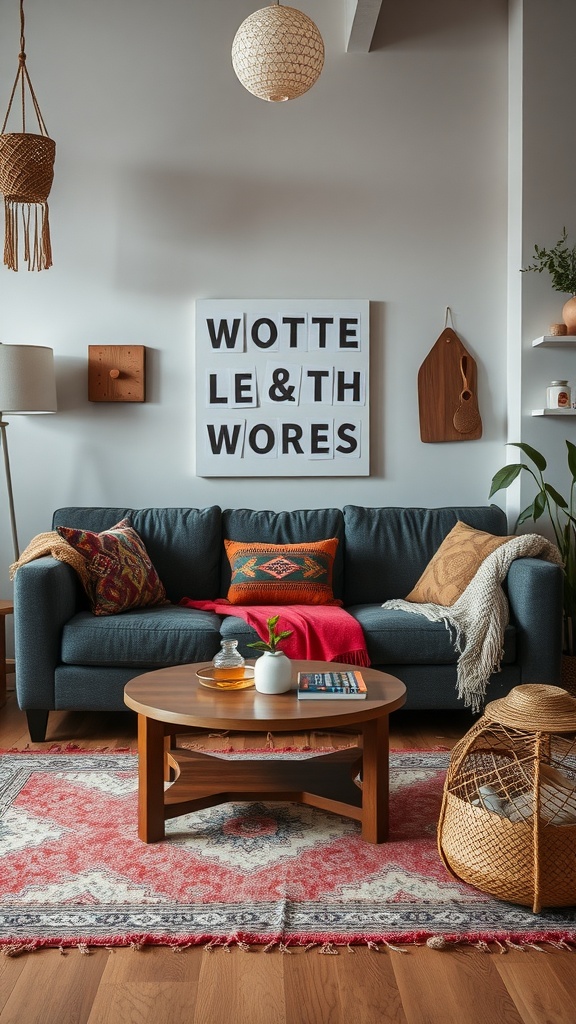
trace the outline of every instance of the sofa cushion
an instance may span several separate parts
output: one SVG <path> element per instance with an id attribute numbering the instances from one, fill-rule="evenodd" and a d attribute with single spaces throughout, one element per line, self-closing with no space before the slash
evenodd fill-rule
<path id="1" fill-rule="evenodd" d="M 488 555 L 512 538 L 508 536 L 498 536 L 482 531 L 476 530 L 459 521 L 449 533 L 429 563 L 415 586 L 406 597 L 407 601 L 418 603 L 431 602 L 446 606 L 452 606 L 462 594 L 475 575 L 481 564 Z"/>
<path id="2" fill-rule="evenodd" d="M 271 604 L 296 604 L 313 605 L 334 603 L 332 584 L 334 558 L 338 544 L 337 537 L 321 541 L 279 545 L 225 540 L 224 545 L 231 569 L 231 582 L 227 596 L 231 604 L 246 605 Z"/>
<path id="3" fill-rule="evenodd" d="M 221 510 L 217 505 L 202 509 L 190 508 L 146 508 L 138 510 L 100 507 L 72 507 L 57 509 L 53 517 L 53 530 L 62 525 L 100 532 L 107 529 L 124 517 L 129 516 L 133 526 L 143 540 L 149 555 L 165 587 L 169 600 L 176 604 L 185 596 L 198 600 L 220 597 L 221 562 L 227 560 L 223 558 Z"/>
<path id="4" fill-rule="evenodd" d="M 345 527 L 344 560 L 344 606 L 365 603 L 380 603 L 393 598 L 403 598 L 412 589 L 446 536 L 459 520 L 478 530 L 484 530 L 496 535 L 503 535 L 508 531 L 505 513 L 496 506 L 462 507 L 428 509 L 420 508 L 371 508 L 348 505 L 343 510 Z"/>
<path id="5" fill-rule="evenodd" d="M 210 662 L 220 647 L 219 617 L 212 612 L 167 605 L 127 612 L 117 617 L 96 617 L 86 611 L 78 613 L 64 625 L 62 637 L 62 662 L 72 665 L 140 667 L 144 670 L 163 666 L 193 662 Z"/>
<path id="6" fill-rule="evenodd" d="M 272 511 L 257 511 L 246 509 L 226 510 L 222 513 L 224 537 L 234 541 L 244 541 L 278 544 L 286 544 L 316 541 L 323 541 L 329 538 L 337 538 L 339 542 L 334 559 L 332 583 L 334 598 L 340 600 L 343 596 L 343 555 L 344 523 L 342 510 L 333 508 L 274 512 Z M 227 559 L 223 557 L 220 595 L 225 596 L 229 589 L 231 578 L 230 566 Z"/>
<path id="7" fill-rule="evenodd" d="M 360 622 L 365 635 L 368 652 L 372 666 L 395 664 L 418 665 L 443 665 L 456 664 L 459 657 L 451 638 L 451 633 L 442 622 L 433 622 L 421 616 L 398 610 L 383 609 L 379 604 L 359 604 L 345 609 Z M 516 629 L 509 625 L 505 630 L 503 664 L 514 663 L 516 656 Z"/>
<path id="8" fill-rule="evenodd" d="M 91 604 L 93 614 L 97 616 L 115 615 L 131 609 L 166 603 L 167 599 L 164 587 L 149 557 L 142 541 L 127 517 L 110 529 L 99 533 L 62 526 L 56 530 L 85 560 L 88 572 L 82 580 Z"/>

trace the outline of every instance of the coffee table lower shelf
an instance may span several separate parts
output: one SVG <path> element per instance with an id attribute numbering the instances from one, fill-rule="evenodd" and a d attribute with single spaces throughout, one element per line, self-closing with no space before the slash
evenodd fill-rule
<path id="1" fill-rule="evenodd" d="M 298 802 L 362 821 L 362 791 L 360 783 L 353 780 L 359 776 L 362 765 L 362 750 L 355 747 L 298 759 L 235 759 L 225 760 L 203 752 L 192 752 L 182 749 L 172 749 L 167 755 L 168 763 L 176 773 L 176 778 L 164 794 L 165 819 L 177 816 L 229 801 L 270 800 Z"/>
<path id="2" fill-rule="evenodd" d="M 230 801 L 276 800 L 301 803 L 357 820 L 362 826 L 362 839 L 372 843 L 385 842 L 388 834 L 388 787 L 387 718 L 364 724 L 364 744 L 368 735 L 375 757 L 358 745 L 299 758 L 278 759 L 266 756 L 244 759 L 223 758 L 208 752 L 193 751 L 171 745 L 173 727 L 139 715 L 139 838 L 148 844 L 165 839 L 165 820 Z"/>

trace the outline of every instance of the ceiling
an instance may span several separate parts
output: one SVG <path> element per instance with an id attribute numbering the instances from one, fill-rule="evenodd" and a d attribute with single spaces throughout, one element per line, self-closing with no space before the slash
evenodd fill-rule
<path id="1" fill-rule="evenodd" d="M 365 53 L 369 52 L 377 21 L 383 0 L 345 0 L 346 10 L 346 52 Z"/>

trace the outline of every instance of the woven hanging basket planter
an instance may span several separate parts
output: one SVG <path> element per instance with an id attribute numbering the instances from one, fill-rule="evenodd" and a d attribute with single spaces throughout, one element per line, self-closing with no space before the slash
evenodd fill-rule
<path id="1" fill-rule="evenodd" d="M 280 102 L 297 98 L 310 89 L 318 79 L 324 65 L 324 46 L 321 34 L 313 21 L 299 10 L 277 3 L 255 12 L 244 21 L 236 33 L 232 48 L 232 62 L 235 73 L 244 87 L 255 96 L 273 102 Z"/>
<path id="2" fill-rule="evenodd" d="M 502 900 L 531 907 L 536 914 L 544 907 L 576 905 L 576 699 L 559 687 L 529 684 L 515 687 L 506 698 L 488 703 L 483 716 L 452 750 L 438 827 L 438 848 L 445 865 L 455 877 Z"/>
<path id="3" fill-rule="evenodd" d="M 18 271 L 20 238 L 23 244 L 23 254 L 29 270 L 47 270 L 52 264 L 48 200 L 54 173 L 55 143 L 48 135 L 26 66 L 23 5 L 20 1 L 21 31 L 19 65 L 0 136 L 0 191 L 4 195 L 5 223 L 4 264 L 10 269 Z M 21 89 L 22 132 L 5 132 L 17 86 Z M 39 134 L 26 132 L 25 87 L 28 86 L 39 128 Z"/>

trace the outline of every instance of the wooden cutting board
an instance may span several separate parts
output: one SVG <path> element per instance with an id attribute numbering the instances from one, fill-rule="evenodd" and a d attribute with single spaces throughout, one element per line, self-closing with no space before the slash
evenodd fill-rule
<path id="1" fill-rule="evenodd" d="M 420 434 L 422 442 L 435 442 L 473 440 L 482 437 L 482 423 L 478 408 L 477 393 L 477 364 L 452 328 L 446 326 L 420 368 L 418 375 L 418 393 L 420 424 Z"/>

